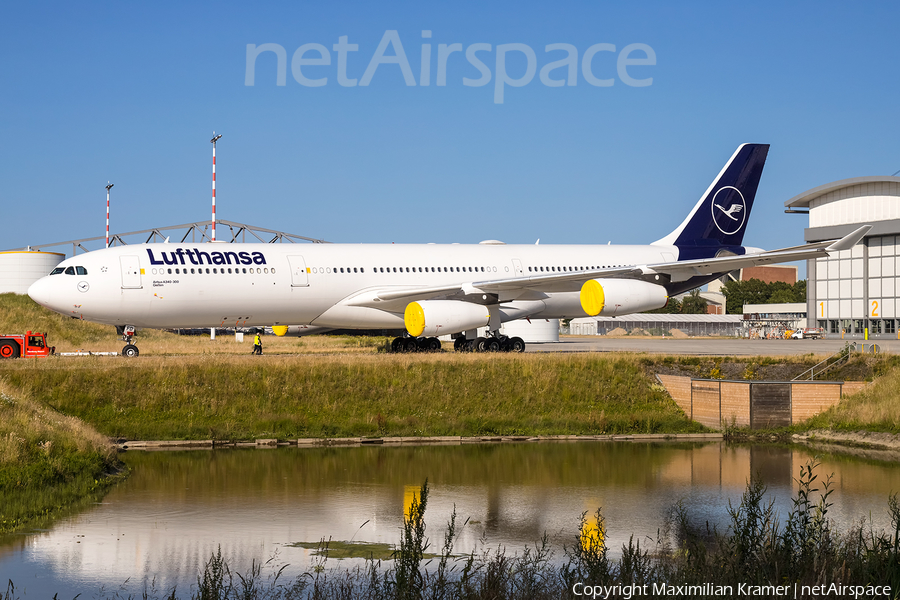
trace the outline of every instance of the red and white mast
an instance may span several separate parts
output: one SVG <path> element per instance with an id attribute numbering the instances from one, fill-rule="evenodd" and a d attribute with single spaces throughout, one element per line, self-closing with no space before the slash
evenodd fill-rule
<path id="1" fill-rule="evenodd" d="M 110 189 L 115 185 L 108 182 L 106 189 L 107 193 L 106 208 L 106 243 L 105 247 L 107 248 L 110 246 L 109 233 L 109 223 L 110 201 Z"/>
<path id="2" fill-rule="evenodd" d="M 222 137 L 222 134 L 216 135 L 214 131 L 214 136 L 210 141 L 213 145 L 212 178 L 212 230 L 211 239 L 214 243 L 216 240 L 216 173 L 215 169 L 216 163 L 216 141 Z"/>

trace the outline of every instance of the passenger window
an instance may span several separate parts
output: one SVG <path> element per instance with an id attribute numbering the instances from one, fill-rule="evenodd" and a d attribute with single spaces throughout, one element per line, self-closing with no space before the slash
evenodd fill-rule
<path id="1" fill-rule="evenodd" d="M 168 274 L 172 274 L 172 269 L 170 268 L 167 269 L 168 273 Z"/>

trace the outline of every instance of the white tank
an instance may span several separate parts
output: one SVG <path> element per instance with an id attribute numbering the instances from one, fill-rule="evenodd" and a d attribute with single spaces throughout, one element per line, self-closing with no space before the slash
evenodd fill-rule
<path id="1" fill-rule="evenodd" d="M 524 319 L 517 320 L 505 323 L 501 327 L 501 332 L 510 337 L 520 337 L 527 343 L 547 343 L 559 341 L 559 319 L 546 319 L 540 318 L 529 321 Z"/>
<path id="2" fill-rule="evenodd" d="M 65 254 L 50 252 L 26 251 L 6 251 L 0 253 L 0 293 L 9 293 L 26 294 L 30 285 L 42 277 L 49 274 L 51 270 L 65 258 Z"/>

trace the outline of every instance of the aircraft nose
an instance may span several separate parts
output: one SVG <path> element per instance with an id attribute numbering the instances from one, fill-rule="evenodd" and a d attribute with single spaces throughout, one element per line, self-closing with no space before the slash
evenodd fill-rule
<path id="1" fill-rule="evenodd" d="M 51 283 L 48 276 L 45 276 L 32 284 L 27 291 L 28 295 L 36 302 L 41 305 L 50 308 L 51 292 Z"/>

